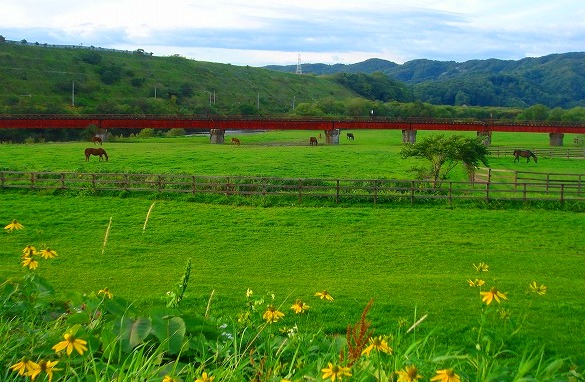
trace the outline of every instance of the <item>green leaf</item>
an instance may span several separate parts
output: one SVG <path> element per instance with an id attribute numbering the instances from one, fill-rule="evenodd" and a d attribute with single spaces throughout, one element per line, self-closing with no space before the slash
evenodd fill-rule
<path id="1" fill-rule="evenodd" d="M 158 339 L 165 350 L 172 354 L 178 354 L 181 350 L 184 339 L 185 339 L 186 327 L 185 323 L 182 318 L 175 316 L 156 316 L 152 318 L 153 330 L 155 335 Z"/>
<path id="2" fill-rule="evenodd" d="M 117 323 L 117 327 L 120 338 L 120 343 L 123 351 L 128 353 L 135 347 L 143 342 L 149 335 L 152 327 L 150 319 L 144 318 L 131 319 L 123 316 Z"/>

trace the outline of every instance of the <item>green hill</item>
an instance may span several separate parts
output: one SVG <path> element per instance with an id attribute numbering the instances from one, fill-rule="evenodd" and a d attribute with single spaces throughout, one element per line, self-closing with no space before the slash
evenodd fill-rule
<path id="1" fill-rule="evenodd" d="M 0 44 L 0 113 L 64 113 L 185 114 L 249 114 L 290 112 L 294 105 L 328 97 L 342 100 L 358 97 L 356 93 L 329 79 L 317 76 L 292 74 L 252 67 L 196 61 L 177 56 L 165 57 L 156 57 L 140 51 L 132 52 L 110 51 L 93 48 L 55 48 L 42 45 L 34 46 L 4 42 Z"/>
<path id="2" fill-rule="evenodd" d="M 463 105 L 511 107 L 526 107 L 540 104 L 552 108 L 556 107 L 569 108 L 585 105 L 585 52 L 575 52 L 532 58 L 525 58 L 517 61 L 492 59 L 484 60 L 472 60 L 464 62 L 446 61 L 437 61 L 422 59 L 410 61 L 401 65 L 381 59 L 370 59 L 360 63 L 345 65 L 304 64 L 302 67 L 304 73 L 331 75 L 342 73 L 359 73 L 370 74 L 380 72 L 411 87 L 415 100 L 440 105 Z M 296 70 L 296 66 L 267 66 L 268 69 L 289 72 Z"/>

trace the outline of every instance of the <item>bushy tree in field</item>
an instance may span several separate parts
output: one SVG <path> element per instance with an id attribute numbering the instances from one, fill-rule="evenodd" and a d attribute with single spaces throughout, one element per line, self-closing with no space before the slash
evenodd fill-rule
<path id="1" fill-rule="evenodd" d="M 430 162 L 430 169 L 427 170 L 418 168 L 415 170 L 424 176 L 428 176 L 432 178 L 435 186 L 439 185 L 439 181 L 447 179 L 449 172 L 460 163 L 464 164 L 469 175 L 473 175 L 473 170 L 481 163 L 487 166 L 488 162 L 487 156 L 489 152 L 488 148 L 483 144 L 481 138 L 469 138 L 459 135 L 446 136 L 441 134 L 429 136 L 414 144 L 408 144 L 403 147 L 401 151 L 401 157 L 404 159 L 411 157 L 415 157 L 425 159 Z"/>

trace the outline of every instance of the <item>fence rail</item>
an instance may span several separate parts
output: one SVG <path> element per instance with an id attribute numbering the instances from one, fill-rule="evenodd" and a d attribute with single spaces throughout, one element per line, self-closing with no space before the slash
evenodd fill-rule
<path id="1" fill-rule="evenodd" d="M 539 157 L 560 158 L 585 158 L 585 147 L 574 147 L 570 148 L 560 147 L 551 147 L 547 148 L 529 148 L 533 153 Z M 489 150 L 491 156 L 500 157 L 508 157 L 513 158 L 513 151 L 519 148 L 501 147 L 491 147 Z"/>
<path id="2" fill-rule="evenodd" d="M 582 175 L 571 179 L 554 179 L 549 175 L 544 179 L 515 177 L 516 181 L 493 181 L 494 170 L 491 170 L 492 175 L 483 180 L 478 176 L 474 182 L 444 182 L 438 187 L 431 181 L 419 180 L 293 178 L 256 177 L 240 176 L 201 176 L 181 174 L 143 174 L 50 172 L 0 171 L 0 189 L 27 189 L 38 190 L 47 189 L 113 191 L 231 195 L 252 196 L 283 196 L 296 198 L 300 202 L 309 199 L 328 199 L 338 203 L 345 201 L 360 200 L 377 203 L 402 201 L 412 203 L 423 200 L 438 200 L 443 199 L 451 203 L 457 200 L 479 200 L 490 201 L 494 200 L 541 201 L 585 201 L 585 186 Z"/>

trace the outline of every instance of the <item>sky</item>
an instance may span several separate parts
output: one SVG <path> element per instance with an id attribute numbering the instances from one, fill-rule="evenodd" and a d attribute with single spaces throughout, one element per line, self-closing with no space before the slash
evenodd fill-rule
<path id="1" fill-rule="evenodd" d="M 156 56 L 179 55 L 189 59 L 246 66 L 293 65 L 310 63 L 351 64 L 374 58 L 380 58 L 400 64 L 417 59 L 464 62 L 468 60 L 493 58 L 511 60 L 585 50 L 585 8 L 580 0 L 407 0 L 269 0 L 0 0 L 0 34 L 8 40 L 64 45 L 80 45 L 133 51 L 139 48 Z"/>

